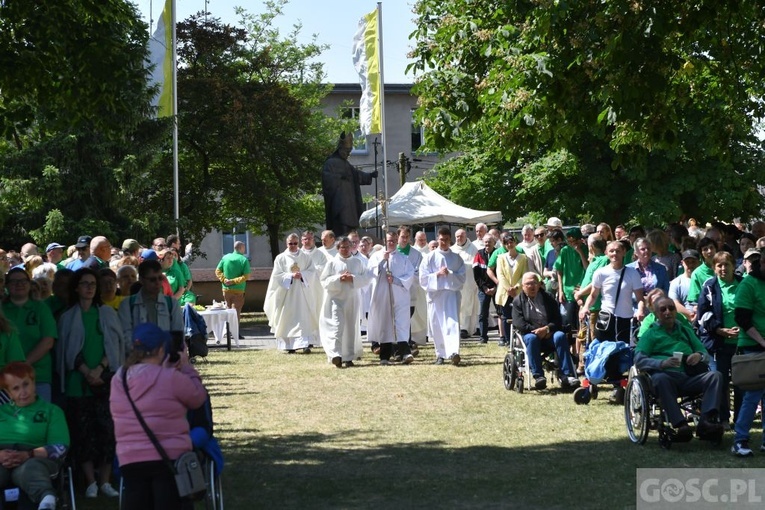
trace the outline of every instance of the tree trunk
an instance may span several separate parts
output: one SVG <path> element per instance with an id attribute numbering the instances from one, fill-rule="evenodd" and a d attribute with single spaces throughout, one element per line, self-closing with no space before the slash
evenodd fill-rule
<path id="1" fill-rule="evenodd" d="M 266 224 L 272 261 L 272 263 L 280 252 L 279 243 L 280 238 L 279 233 L 279 226 L 275 224 Z"/>

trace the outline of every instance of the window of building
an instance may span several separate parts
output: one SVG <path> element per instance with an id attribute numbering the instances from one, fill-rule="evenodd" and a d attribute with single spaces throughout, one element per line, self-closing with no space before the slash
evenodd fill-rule
<path id="1" fill-rule="evenodd" d="M 243 228 L 241 229 L 237 228 L 230 232 L 222 232 L 222 253 L 225 255 L 233 252 L 234 242 L 239 241 L 245 243 L 245 256 L 249 258 L 249 232 Z"/>
<path id="2" fill-rule="evenodd" d="M 361 134 L 360 125 L 357 123 L 360 115 L 360 107 L 348 107 L 342 109 L 342 118 L 349 119 L 353 119 L 357 120 L 356 124 L 356 128 L 353 134 L 354 142 L 352 153 L 364 153 L 368 152 L 367 140 L 366 137 Z"/>
<path id="3" fill-rule="evenodd" d="M 411 151 L 416 152 L 420 147 L 424 145 L 424 130 L 423 126 L 416 121 L 415 114 L 415 109 L 411 109 Z"/>

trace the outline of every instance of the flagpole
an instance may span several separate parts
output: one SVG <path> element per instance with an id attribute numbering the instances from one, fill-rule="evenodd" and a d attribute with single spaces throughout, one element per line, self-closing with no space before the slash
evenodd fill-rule
<path id="1" fill-rule="evenodd" d="M 384 200 L 387 202 L 389 196 L 388 189 L 387 162 L 386 127 L 385 118 L 385 103 L 383 54 L 383 41 L 382 18 L 382 2 L 377 2 L 378 42 L 379 89 L 381 116 L 381 130 L 382 152 L 383 173 L 384 187 Z M 386 220 L 386 228 L 389 227 Z M 386 234 L 383 231 L 383 236 Z"/>
<path id="2" fill-rule="evenodd" d="M 174 218 L 177 231 L 178 228 L 179 216 L 179 172 L 178 149 L 178 120 L 177 97 L 177 45 L 176 22 L 176 0 L 172 0 L 171 16 L 172 34 L 172 93 L 173 137 L 173 175 L 174 197 Z"/>

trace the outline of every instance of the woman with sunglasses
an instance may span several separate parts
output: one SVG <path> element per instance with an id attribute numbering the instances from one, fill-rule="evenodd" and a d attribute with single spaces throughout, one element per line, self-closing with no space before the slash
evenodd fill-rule
<path id="1" fill-rule="evenodd" d="M 102 303 L 98 273 L 90 268 L 81 268 L 74 273 L 70 282 L 70 307 L 59 319 L 59 341 L 57 345 L 56 355 L 62 390 L 67 399 L 66 414 L 72 437 L 74 456 L 80 464 L 87 483 L 86 498 L 95 498 L 99 492 L 109 497 L 116 497 L 120 494 L 109 483 L 115 446 L 114 429 L 109 407 L 110 376 L 124 363 L 126 347 L 120 322 L 116 310 Z M 96 481 L 95 467 L 100 479 Z"/>

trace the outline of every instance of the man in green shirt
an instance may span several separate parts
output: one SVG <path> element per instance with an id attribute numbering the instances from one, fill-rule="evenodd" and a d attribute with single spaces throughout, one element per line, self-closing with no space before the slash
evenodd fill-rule
<path id="1" fill-rule="evenodd" d="M 571 331 L 577 330 L 579 326 L 578 322 L 579 306 L 574 297 L 574 292 L 579 288 L 589 263 L 587 259 L 587 248 L 582 242 L 582 235 L 579 227 L 573 227 L 566 232 L 567 245 L 562 248 L 554 266 L 558 281 L 558 301 L 565 307 L 566 315 L 563 319 L 564 328 L 568 325 Z"/>
<path id="2" fill-rule="evenodd" d="M 698 251 L 702 254 L 703 263 L 698 266 L 691 275 L 691 280 L 687 300 L 692 303 L 697 303 L 704 282 L 710 278 L 715 277 L 713 259 L 718 250 L 718 244 L 712 239 L 705 237 L 698 242 Z"/>
<path id="3" fill-rule="evenodd" d="M 232 308 L 236 309 L 238 319 L 240 317 L 245 298 L 245 291 L 247 279 L 250 274 L 250 263 L 248 259 L 245 255 L 245 244 L 238 240 L 234 245 L 234 251 L 224 256 L 219 263 L 215 272 L 216 276 L 222 284 L 222 292 L 228 308 Z"/>
<path id="4" fill-rule="evenodd" d="M 20 342 L 28 363 L 34 367 L 36 375 L 36 389 L 39 396 L 50 403 L 52 396 L 52 361 L 50 352 L 57 337 L 57 328 L 55 320 L 48 305 L 41 301 L 30 300 L 30 280 L 28 274 L 21 268 L 12 268 L 5 279 L 9 290 L 9 298 L 3 305 L 3 312 L 18 333 Z"/>
<path id="5" fill-rule="evenodd" d="M 673 442 L 688 442 L 694 435 L 677 401 L 678 397 L 702 394 L 701 417 L 696 431 L 699 438 L 716 440 L 720 438 L 723 432 L 723 426 L 718 421 L 721 400 L 722 374 L 716 371 L 708 371 L 692 376 L 687 374 L 688 367 L 694 367 L 700 363 L 708 363 L 711 359 L 706 349 L 691 329 L 676 320 L 677 313 L 674 301 L 666 296 L 654 301 L 654 312 L 659 320 L 643 334 L 635 350 L 635 366 L 642 371 L 650 372 L 653 389 L 676 432 Z"/>
<path id="6" fill-rule="evenodd" d="M 64 246 L 58 243 L 54 242 L 46 246 L 46 251 L 47 261 L 51 263 L 56 265 L 59 270 L 65 268 L 65 264 L 62 263 Z"/>

